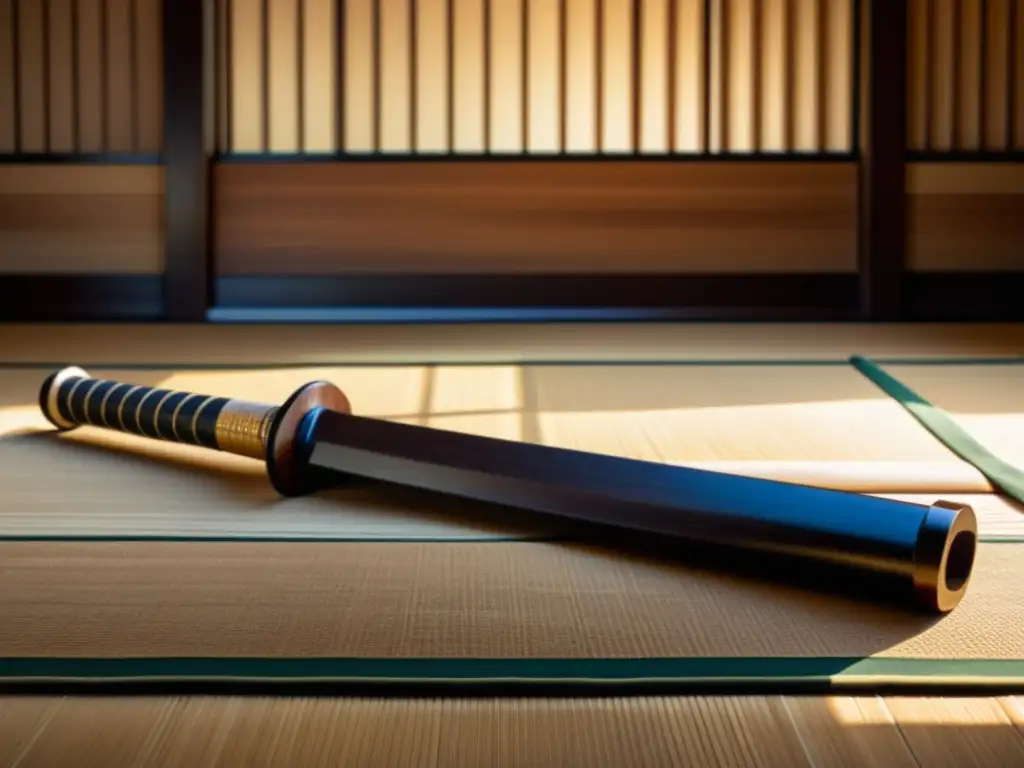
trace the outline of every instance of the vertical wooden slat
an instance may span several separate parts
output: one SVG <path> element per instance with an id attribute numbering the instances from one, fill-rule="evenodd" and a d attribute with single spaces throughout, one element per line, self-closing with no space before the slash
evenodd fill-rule
<path id="1" fill-rule="evenodd" d="M 110 78 L 111 61 L 110 40 L 110 0 L 99 0 L 99 61 L 100 101 L 101 147 L 102 151 L 107 152 L 112 150 L 111 131 L 111 111 Z"/>
<path id="2" fill-rule="evenodd" d="M 783 147 L 784 151 L 790 152 L 796 147 L 797 135 L 797 93 L 796 70 L 797 40 L 797 26 L 798 22 L 797 7 L 798 0 L 784 0 L 785 4 L 783 26 L 783 41 L 782 46 L 783 60 L 783 75 L 784 91 L 782 100 L 784 120 Z"/>
<path id="3" fill-rule="evenodd" d="M 606 128 L 605 123 L 605 63 L 607 55 L 607 50 L 605 32 L 605 0 L 595 0 L 594 47 L 595 52 L 594 59 L 595 96 L 594 113 L 595 151 L 602 154 L 605 147 Z"/>
<path id="4" fill-rule="evenodd" d="M 962 97 L 960 71 L 962 66 L 962 51 L 963 37 L 962 32 L 963 0 L 953 0 L 949 7 L 949 44 L 950 48 L 949 59 L 949 109 L 950 131 L 950 149 L 956 152 L 960 147 L 960 110 Z"/>
<path id="5" fill-rule="evenodd" d="M 372 151 L 374 144 L 374 91 L 373 48 L 374 50 L 372 0 L 346 0 L 343 53 L 344 65 L 344 124 L 346 151 L 357 153 Z"/>
<path id="6" fill-rule="evenodd" d="M 483 91 L 483 23 L 482 0 L 455 0 L 454 45 L 454 68 L 458 79 L 454 92 L 455 121 L 454 126 L 454 150 L 461 153 L 480 153 L 484 148 L 482 111 L 483 107 L 479 94 Z"/>
<path id="7" fill-rule="evenodd" d="M 78 151 L 84 153 L 98 153 L 103 151 L 104 133 L 104 68 L 101 53 L 101 0 L 77 0 L 77 66 L 78 72 L 76 92 L 78 131 Z"/>
<path id="8" fill-rule="evenodd" d="M 751 44 L 753 0 L 728 0 L 728 12 L 724 32 L 728 42 L 724 70 L 727 74 L 726 105 L 726 141 L 731 152 L 750 152 L 753 148 L 750 96 L 753 87 L 751 66 L 753 53 Z"/>
<path id="9" fill-rule="evenodd" d="M 957 86 L 957 126 L 956 149 L 960 151 L 975 151 L 981 148 L 981 117 L 983 109 L 982 74 L 983 47 L 982 42 L 982 0 L 959 0 L 959 32 Z"/>
<path id="10" fill-rule="evenodd" d="M 978 11 L 979 43 L 977 71 L 978 79 L 976 85 L 978 89 L 978 102 L 976 107 L 978 116 L 977 149 L 984 149 L 986 132 L 987 104 L 987 94 L 989 86 L 987 49 L 988 45 L 988 0 L 979 0 L 980 6 Z"/>
<path id="11" fill-rule="evenodd" d="M 930 149 L 934 151 L 950 151 L 953 147 L 954 121 L 954 91 L 956 79 L 953 53 L 955 34 L 953 5 L 960 0 L 932 0 L 932 25 L 933 35 L 931 43 L 931 82 L 932 88 Z"/>
<path id="12" fill-rule="evenodd" d="M 522 83 L 522 89 L 520 93 L 520 142 L 524 152 L 530 152 L 531 100 L 531 71 L 533 67 L 533 59 L 531 47 L 531 22 L 532 0 L 522 0 L 520 24 L 520 79 Z"/>
<path id="13" fill-rule="evenodd" d="M 81 136 L 80 115 L 81 109 L 80 105 L 81 75 L 79 49 L 79 29 L 80 23 L 79 0 L 71 0 L 70 7 L 70 33 L 69 48 L 72 96 L 71 101 L 71 127 L 73 151 L 79 154 Z M 158 86 L 158 91 L 162 96 L 162 83 Z"/>
<path id="14" fill-rule="evenodd" d="M 706 0 L 707 22 L 705 28 L 705 41 L 703 46 L 705 55 L 706 121 L 707 151 L 714 154 L 722 152 L 725 148 L 724 144 L 725 124 L 724 94 L 727 84 L 727 73 L 722 70 L 728 47 L 728 39 L 724 33 L 726 4 L 727 0 Z"/>
<path id="15" fill-rule="evenodd" d="M 675 140 L 676 150 L 681 153 L 694 153 L 707 151 L 706 120 L 704 54 L 704 0 L 676 0 L 677 6 L 674 34 L 676 39 L 675 112 Z"/>
<path id="16" fill-rule="evenodd" d="M 49 64 L 49 133 L 48 142 L 50 151 L 58 153 L 75 153 L 74 120 L 74 90 L 72 60 L 71 56 L 72 50 L 72 5 L 71 0 L 49 0 L 48 12 Z"/>
<path id="17" fill-rule="evenodd" d="M 908 148 L 914 151 L 925 151 L 930 144 L 930 120 L 929 107 L 931 64 L 931 40 L 928 33 L 929 25 L 930 0 L 909 0 L 908 21 L 909 29 L 908 94 L 909 98 L 908 111 Z"/>
<path id="18" fill-rule="evenodd" d="M 529 53 L 528 83 L 529 99 L 528 152 L 549 154 L 557 151 L 559 130 L 558 121 L 558 3 L 551 0 L 529 0 L 528 27 Z"/>
<path id="19" fill-rule="evenodd" d="M 347 60 L 348 44 L 347 29 L 349 12 L 348 0 L 332 0 L 334 6 L 333 51 L 334 109 L 333 142 L 335 151 L 342 154 L 348 152 L 347 125 Z"/>
<path id="20" fill-rule="evenodd" d="M 522 95 L 524 84 L 521 77 L 523 52 L 520 44 L 522 33 L 522 4 L 528 0 L 493 0 L 491 11 L 492 33 L 491 99 L 492 152 L 505 154 L 523 151 L 520 127 L 523 119 L 522 108 Z M 428 98 L 424 93 L 424 105 Z"/>
<path id="21" fill-rule="evenodd" d="M 604 0 L 604 57 L 603 76 L 604 86 L 603 101 L 604 150 L 609 153 L 631 152 L 631 113 L 630 106 L 632 98 L 632 25 L 631 0 Z"/>
<path id="22" fill-rule="evenodd" d="M 678 22 L 678 0 L 667 0 L 665 26 L 666 66 L 664 99 L 665 97 L 665 125 L 667 148 L 667 152 L 674 154 L 677 150 L 676 132 L 677 128 L 677 84 L 678 62 L 679 57 L 677 28 Z"/>
<path id="23" fill-rule="evenodd" d="M 568 71 L 568 37 L 570 33 L 568 26 L 568 0 L 558 0 L 558 97 L 558 128 L 559 132 L 558 143 L 558 149 L 560 153 L 565 153 L 567 148 L 567 134 L 568 128 L 567 119 L 567 93 L 569 88 Z"/>
<path id="24" fill-rule="evenodd" d="M 14 3 L 18 0 L 0 0 L 0 152 L 11 153 L 18 151 L 15 139 L 15 122 L 17 118 L 15 74 L 17 68 L 15 58 L 18 52 L 14 36 Z"/>
<path id="25" fill-rule="evenodd" d="M 270 0 L 262 0 L 259 13 L 260 32 L 259 37 L 259 58 L 260 64 L 258 70 L 260 97 L 260 146 L 259 151 L 266 152 L 271 150 L 272 134 L 271 112 L 272 108 L 271 101 L 272 78 L 271 69 L 271 13 Z"/>
<path id="26" fill-rule="evenodd" d="M 1011 35 L 1011 28 L 1009 22 L 1011 0 L 987 0 L 987 12 L 984 21 L 986 29 L 984 52 L 985 60 L 986 85 L 983 104 L 984 120 L 983 148 L 988 151 L 1003 151 L 1008 147 L 1007 124 L 1008 107 L 1007 88 L 1011 50 L 1009 46 Z"/>
<path id="27" fill-rule="evenodd" d="M 491 79 L 492 55 L 491 37 L 492 29 L 491 10 L 492 0 L 482 0 L 482 15 L 481 44 L 483 52 L 481 87 L 481 109 L 483 145 L 483 151 L 488 155 L 491 150 Z M 410 0 L 411 5 L 415 5 L 417 0 Z"/>
<path id="28" fill-rule="evenodd" d="M 304 101 L 303 142 L 306 153 L 326 153 L 336 149 L 333 137 L 336 106 L 336 101 L 333 95 L 336 89 L 335 46 L 335 30 L 336 26 L 334 0 L 304 0 L 303 25 L 303 74 L 306 92 Z"/>
<path id="29" fill-rule="evenodd" d="M 43 39 L 44 35 L 42 5 L 36 0 L 20 2 L 18 15 L 19 27 L 19 75 L 20 108 L 18 114 L 20 121 L 22 151 L 28 153 L 40 153 L 46 151 L 44 91 L 44 53 Z"/>
<path id="30" fill-rule="evenodd" d="M 230 11 L 230 25 L 231 39 L 229 64 L 232 76 L 230 88 L 231 98 L 230 125 L 232 150 L 239 153 L 262 152 L 263 144 L 262 117 L 263 109 L 261 30 L 261 0 L 231 0 Z"/>
<path id="31" fill-rule="evenodd" d="M 761 151 L 772 153 L 780 152 L 783 148 L 785 123 L 784 79 L 785 9 L 785 0 L 763 0 L 760 16 L 761 27 L 760 44 L 760 81 L 758 108 L 761 132 L 757 138 Z"/>
<path id="32" fill-rule="evenodd" d="M 299 0 L 274 0 L 268 4 L 267 34 L 268 46 L 267 52 L 269 80 L 268 87 L 269 135 L 265 151 L 291 154 L 298 151 L 299 141 L 296 120 L 298 101 L 298 74 L 296 62 L 298 57 L 296 8 Z"/>
<path id="33" fill-rule="evenodd" d="M 593 153 L 596 149 L 595 134 L 596 118 L 596 66 L 595 24 L 597 0 L 568 0 L 567 7 L 566 64 L 568 88 L 565 95 L 566 103 L 566 129 L 567 151 L 573 153 Z"/>
<path id="34" fill-rule="evenodd" d="M 138 0 L 128 0 L 127 39 L 127 59 L 129 63 L 129 69 L 128 73 L 129 81 L 128 85 L 131 141 L 132 152 L 138 152 L 139 142 L 139 129 L 138 60 L 138 30 L 137 7 Z"/>
<path id="35" fill-rule="evenodd" d="M 1012 122 L 1013 148 L 1017 150 L 1024 150 L 1024 0 L 1013 0 L 1013 18 L 1011 24 L 1014 36 L 1010 48 L 1014 53 L 1015 57 L 1010 84 L 1013 95 Z"/>
<path id="36" fill-rule="evenodd" d="M 50 4 L 50 0 L 39 0 L 41 12 L 41 33 L 42 91 L 41 96 L 43 111 L 43 151 L 49 153 L 52 149 L 52 97 L 51 93 L 52 87 L 51 73 L 52 69 L 52 47 L 51 42 L 52 34 Z"/>
<path id="37" fill-rule="evenodd" d="M 748 100 L 751 119 L 750 133 L 751 141 L 751 149 L 756 152 L 762 151 L 763 118 L 762 105 L 764 58 L 764 18 L 763 0 L 755 0 L 752 6 L 749 43 L 751 52 L 750 61 L 748 67 L 751 84 Z"/>
<path id="38" fill-rule="evenodd" d="M 820 152 L 825 150 L 827 131 L 826 97 L 829 74 L 829 58 L 824 51 L 827 39 L 828 4 L 835 0 L 815 0 L 813 7 L 814 97 L 814 150 Z"/>
<path id="39" fill-rule="evenodd" d="M 305 153 L 306 86 L 305 55 L 307 47 L 305 31 L 305 22 L 306 0 L 296 0 L 296 7 L 294 21 L 294 41 L 295 49 L 294 58 L 296 70 L 296 96 L 295 119 L 296 141 L 300 153 Z"/>
<path id="40" fill-rule="evenodd" d="M 381 17 L 382 15 L 381 0 L 371 0 L 371 67 L 372 71 L 371 82 L 371 91 L 372 151 L 377 152 L 381 151 L 382 131 L 382 94 L 383 90 L 382 75 L 382 54 L 383 34 Z"/>
<path id="41" fill-rule="evenodd" d="M 447 66 L 447 37 L 445 8 L 447 0 L 420 0 L 416 19 L 417 29 L 417 42 L 416 91 L 418 95 L 417 130 L 419 151 L 428 155 L 447 151 L 448 121 L 448 94 L 446 78 Z"/>
<path id="42" fill-rule="evenodd" d="M 794 89 L 794 149 L 801 152 L 815 152 L 818 147 L 820 123 L 819 82 L 821 71 L 818 40 L 818 0 L 796 0 L 794 11 L 795 37 L 794 66 L 795 70 Z"/>
<path id="43" fill-rule="evenodd" d="M 642 58 L 644 6 L 643 0 L 635 0 L 631 3 L 629 56 L 630 60 L 630 89 L 628 109 L 630 115 L 629 138 L 629 151 L 636 154 L 640 151 L 643 103 L 643 74 Z"/>
<path id="44" fill-rule="evenodd" d="M 231 153 L 229 126 L 230 104 L 229 88 L 230 80 L 230 71 L 228 65 L 229 57 L 228 8 L 230 0 L 216 0 L 215 20 L 217 41 L 215 55 L 215 64 L 217 72 L 217 81 L 215 97 L 217 116 L 216 149 L 218 153 Z"/>
<path id="45" fill-rule="evenodd" d="M 409 43 L 409 30 L 413 21 L 409 12 L 409 3 L 402 0 L 381 3 L 380 10 L 380 150 L 384 152 L 408 152 L 412 149 L 408 127 L 411 119 L 412 90 L 410 78 L 412 53 Z"/>
<path id="46" fill-rule="evenodd" d="M 131 152 L 133 147 L 133 111 L 131 67 L 130 25 L 129 0 L 107 0 L 108 5 L 106 23 L 107 57 L 107 88 L 108 152 Z"/>
<path id="47" fill-rule="evenodd" d="M 853 6 L 856 0 L 827 0 L 829 9 L 827 20 L 827 38 L 823 46 L 827 63 L 827 78 L 825 82 L 825 98 L 822 105 L 827 123 L 825 149 L 831 152 L 848 152 L 852 150 L 852 113 L 851 106 L 854 83 L 852 75 L 853 57 Z"/>
<path id="48" fill-rule="evenodd" d="M 160 0 L 136 0 L 137 50 L 137 86 L 135 105 L 138 123 L 138 151 L 147 154 L 160 152 L 162 148 L 162 103 L 163 87 L 160 64 L 162 55 L 162 45 L 160 23 Z"/>
<path id="49" fill-rule="evenodd" d="M 669 12 L 670 0 L 644 0 L 640 17 L 639 54 L 640 66 L 639 101 L 636 115 L 639 131 L 638 151 L 642 153 L 664 153 L 668 151 L 670 142 L 668 129 L 670 100 L 666 97 L 669 92 L 669 74 L 671 67 L 669 55 L 668 38 L 664 31 L 669 28 L 670 16 Z"/>

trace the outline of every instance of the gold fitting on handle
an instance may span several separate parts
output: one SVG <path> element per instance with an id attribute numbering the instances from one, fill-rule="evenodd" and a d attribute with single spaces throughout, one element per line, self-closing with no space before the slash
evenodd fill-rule
<path id="1" fill-rule="evenodd" d="M 265 458 L 269 428 L 277 411 L 277 407 L 234 400 L 229 400 L 218 415 L 215 427 L 215 431 L 218 448 L 222 451 L 257 459 Z"/>

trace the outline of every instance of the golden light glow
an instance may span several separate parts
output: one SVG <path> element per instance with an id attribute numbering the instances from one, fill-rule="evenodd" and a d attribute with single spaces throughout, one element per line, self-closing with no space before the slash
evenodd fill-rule
<path id="1" fill-rule="evenodd" d="M 846 725 L 893 725 L 897 723 L 901 726 L 941 725 L 958 727 L 973 726 L 1007 726 L 1010 722 L 1008 713 L 999 700 L 988 698 L 930 698 L 857 698 L 837 697 L 827 699 L 830 713 L 839 724 Z"/>

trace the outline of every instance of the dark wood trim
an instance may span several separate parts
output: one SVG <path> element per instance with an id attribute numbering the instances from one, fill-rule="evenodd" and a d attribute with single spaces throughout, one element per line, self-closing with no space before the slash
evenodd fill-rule
<path id="1" fill-rule="evenodd" d="M 932 151 L 915 151 L 906 153 L 905 159 L 907 163 L 975 163 L 980 164 L 991 163 L 1024 164 L 1024 151 L 1015 150 L 1013 151 L 954 151 L 950 152 Z"/>
<path id="2" fill-rule="evenodd" d="M 647 153 L 635 154 L 574 154 L 555 152 L 542 154 L 532 153 L 527 155 L 507 154 L 463 153 L 458 154 L 436 153 L 419 155 L 403 154 L 364 153 L 358 154 L 326 153 L 293 154 L 269 153 L 239 153 L 219 155 L 213 158 L 218 165 L 274 164 L 314 164 L 337 163 L 353 164 L 414 163 L 419 164 L 488 163 L 504 163 L 516 165 L 542 164 L 591 163 L 613 164 L 618 163 L 681 164 L 773 163 L 790 164 L 825 164 L 841 162 L 853 163 L 858 160 L 855 152 L 796 153 L 772 152 L 739 153 L 712 155 L 702 152 L 675 155 Z"/>
<path id="3" fill-rule="evenodd" d="M 182 322 L 203 320 L 209 302 L 210 280 L 210 169 L 213 136 L 207 123 L 214 107 L 207 85 L 207 69 L 213 62 L 207 62 L 205 32 L 207 22 L 204 0 L 164 0 L 162 13 L 163 39 L 165 204 L 166 239 L 164 284 L 167 319 Z"/>
<path id="4" fill-rule="evenodd" d="M 856 275 L 775 274 L 771 275 L 598 275 L 308 276 L 221 277 L 216 280 L 218 300 L 210 315 L 216 319 L 404 321 L 470 318 L 474 321 L 499 320 L 668 320 L 705 319 L 767 321 L 780 320 L 854 320 L 857 312 Z"/>
<path id="5" fill-rule="evenodd" d="M 0 322 L 152 321 L 163 319 L 162 278 L 157 275 L 38 275 L 0 275 Z"/>
<path id="6" fill-rule="evenodd" d="M 163 161 L 162 156 L 157 154 L 111 153 L 100 154 L 78 153 L 74 154 L 58 153 L 17 153 L 15 154 L 0 154 L 0 166 L 7 165 L 160 165 Z"/>
<path id="7" fill-rule="evenodd" d="M 864 320 L 893 321 L 901 319 L 903 294 L 901 284 L 906 261 L 907 242 L 905 157 L 907 133 L 907 64 L 906 43 L 908 31 L 907 3 L 890 0 L 862 0 L 868 18 L 866 27 L 868 52 L 861 81 L 864 92 L 856 96 L 862 99 L 864 128 L 860 135 L 860 153 L 858 239 L 861 313 Z"/>
<path id="8" fill-rule="evenodd" d="M 904 301 L 906 305 L 906 319 L 911 321 L 1016 322 L 1024 321 L 1024 271 L 1010 272 L 929 272 L 907 273 L 904 286 Z"/>

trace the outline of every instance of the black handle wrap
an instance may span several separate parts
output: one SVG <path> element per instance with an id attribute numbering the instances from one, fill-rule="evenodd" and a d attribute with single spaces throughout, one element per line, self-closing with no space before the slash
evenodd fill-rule
<path id="1" fill-rule="evenodd" d="M 261 458 L 265 451 L 267 430 L 277 408 L 218 397 L 92 378 L 80 369 L 64 369 L 49 378 L 41 390 L 40 403 L 47 418 L 57 427 L 65 430 L 86 425 L 116 430 L 140 436 L 194 445 Z"/>

